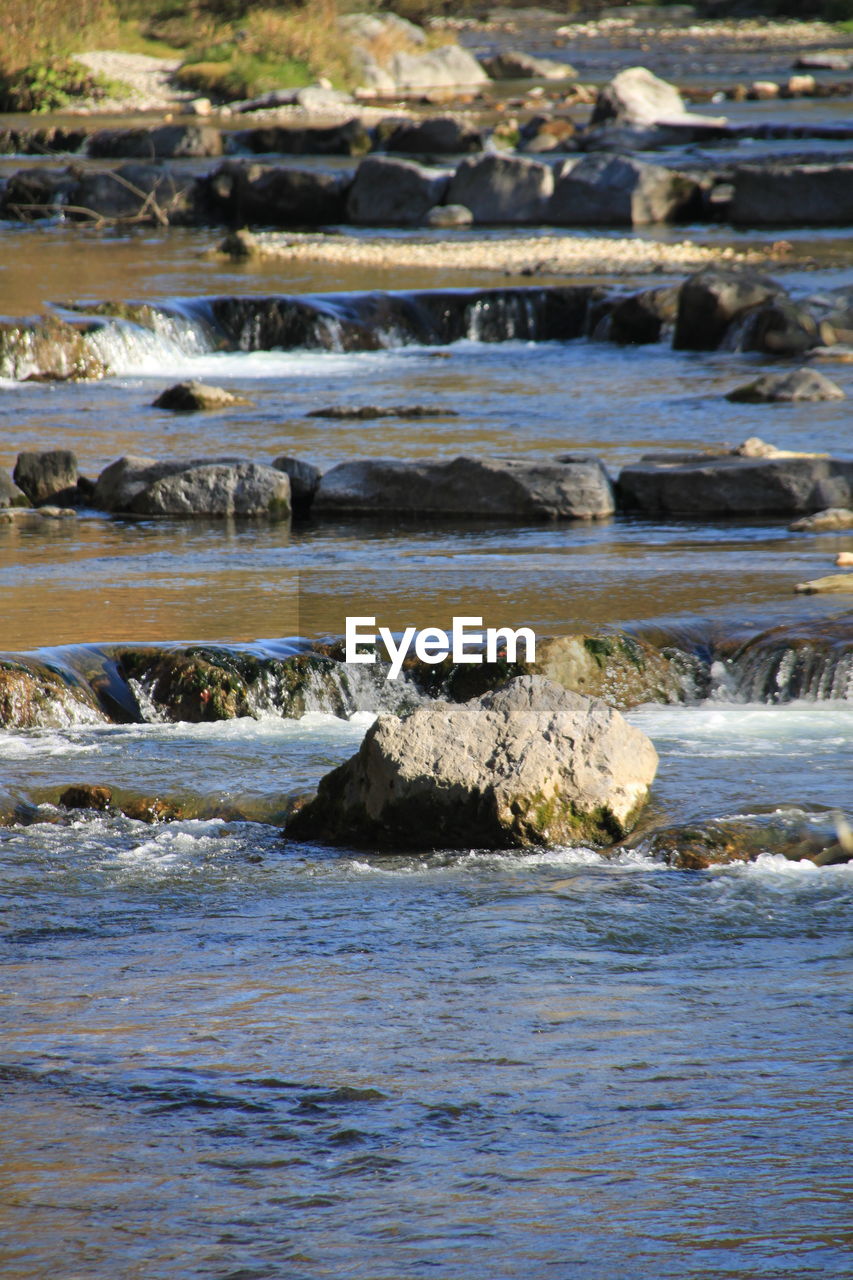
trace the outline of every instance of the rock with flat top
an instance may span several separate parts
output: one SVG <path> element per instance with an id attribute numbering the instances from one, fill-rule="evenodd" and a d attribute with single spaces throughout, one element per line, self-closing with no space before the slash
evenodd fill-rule
<path id="1" fill-rule="evenodd" d="M 381 849 L 504 848 L 553 843 L 611 843 L 632 828 L 644 804 L 657 767 L 657 753 L 648 738 L 605 703 L 561 688 L 540 676 L 525 676 L 460 706 L 436 703 L 419 707 L 406 717 L 381 716 L 369 730 L 357 754 L 320 781 L 317 798 L 292 816 L 286 831 L 290 838 Z"/>
<path id="2" fill-rule="evenodd" d="M 601 463 L 596 458 L 580 458 L 565 462 L 535 462 L 514 459 L 459 457 L 452 460 L 407 462 L 388 459 L 369 459 L 339 464 L 323 475 L 314 502 L 314 511 L 376 517 L 403 515 L 419 518 L 525 520 L 592 519 L 609 517 L 614 511 L 611 483 Z"/>
<path id="3" fill-rule="evenodd" d="M 662 166 L 647 163 L 628 156 L 602 154 L 564 162 L 556 173 L 554 191 L 548 206 L 548 221 L 558 225 L 639 225 L 671 221 L 684 215 L 699 204 L 699 187 L 694 179 Z"/>
<path id="4" fill-rule="evenodd" d="M 804 517 L 791 523 L 789 527 L 792 531 L 832 532 L 853 529 L 853 509 L 847 508 L 829 508 L 809 516 Z"/>
<path id="5" fill-rule="evenodd" d="M 138 515 L 180 518 L 200 518 L 217 519 L 228 518 L 288 520 L 291 513 L 291 489 L 287 474 L 275 468 L 251 462 L 210 463 L 192 466 L 156 480 L 135 496 L 130 505 L 130 512 Z"/>
<path id="6" fill-rule="evenodd" d="M 348 217 L 357 225 L 402 226 L 422 224 L 427 212 L 443 200 L 450 178 L 449 173 L 396 158 L 380 156 L 369 156 L 360 163 L 347 200 Z"/>
<path id="7" fill-rule="evenodd" d="M 538 161 L 512 156 L 487 155 L 477 158 L 471 157 L 461 161 L 446 192 L 446 203 L 461 205 L 471 210 L 475 223 L 488 224 L 503 224 L 536 223 L 547 221 L 549 204 L 554 190 L 554 174 L 551 167 Z"/>
<path id="8" fill-rule="evenodd" d="M 800 583 L 795 586 L 795 592 L 802 594 L 853 594 L 853 572 L 830 575 Z"/>
<path id="9" fill-rule="evenodd" d="M 770 457 L 741 457 L 723 455 L 684 461 L 645 461 L 623 468 L 617 481 L 621 508 L 627 511 L 687 518 L 776 516 L 780 517 L 810 514 L 831 506 L 844 507 L 853 505 L 853 461 L 818 456 Z"/>
<path id="10" fill-rule="evenodd" d="M 558 80 L 577 77 L 577 72 L 572 66 L 554 59 L 539 58 L 524 52 L 510 50 L 482 59 L 481 64 L 489 77 L 495 80 L 518 80 L 535 79 Z"/>

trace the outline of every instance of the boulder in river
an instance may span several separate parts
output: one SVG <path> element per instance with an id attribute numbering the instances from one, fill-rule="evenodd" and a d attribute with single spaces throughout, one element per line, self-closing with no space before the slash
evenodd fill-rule
<path id="1" fill-rule="evenodd" d="M 286 473 L 269 466 L 247 461 L 196 464 L 157 479 L 134 497 L 130 505 L 130 512 L 138 515 L 189 518 L 257 518 L 286 521 L 291 515 L 290 481 Z"/>
<path id="2" fill-rule="evenodd" d="M 557 172 L 553 194 L 549 202 L 547 220 L 556 225 L 639 225 L 671 221 L 686 215 L 698 206 L 700 195 L 698 183 L 694 179 L 670 169 L 638 160 L 631 156 L 603 154 L 587 156 L 579 160 L 567 160 Z"/>
<path id="3" fill-rule="evenodd" d="M 178 460 L 160 461 L 146 456 L 126 455 L 107 466 L 98 476 L 92 496 L 92 504 L 95 508 L 114 513 L 125 513 L 130 511 L 134 498 L 159 479 L 198 465 L 227 462 L 239 462 L 239 458 L 221 457 L 182 461 Z"/>
<path id="4" fill-rule="evenodd" d="M 370 155 L 360 163 L 347 200 L 348 217 L 356 225 L 420 225 L 431 208 L 442 201 L 450 180 L 449 173 L 442 170 L 430 169 L 402 159 Z"/>
<path id="5" fill-rule="evenodd" d="M 53 450 L 41 452 L 23 452 L 18 455 L 13 475 L 15 482 L 34 506 L 49 504 L 66 505 L 78 499 L 78 467 L 76 455 L 70 450 Z"/>
<path id="6" fill-rule="evenodd" d="M 691 518 L 767 516 L 781 517 L 812 513 L 830 506 L 844 507 L 853 504 L 853 461 L 816 456 L 766 457 L 741 457 L 723 455 L 672 462 L 643 460 L 622 469 L 617 483 L 620 507 L 626 511 Z"/>
<path id="7" fill-rule="evenodd" d="M 766 374 L 727 393 L 726 400 L 738 403 L 810 402 L 845 399 L 845 393 L 842 388 L 818 371 L 808 368 L 800 368 L 783 373 Z"/>
<path id="8" fill-rule="evenodd" d="M 92 689 L 33 657 L 27 655 L 19 657 L 0 657 L 0 726 L 14 730 L 61 727 L 81 723 L 102 723 L 105 718 Z"/>
<path id="9" fill-rule="evenodd" d="M 458 155 L 483 151 L 484 134 L 469 123 L 450 116 L 440 116 L 420 120 L 408 120 L 398 123 L 385 139 L 384 144 L 387 151 L 426 155 Z"/>
<path id="10" fill-rule="evenodd" d="M 0 376 L 33 381 L 73 381 L 104 377 L 105 365 L 87 340 L 85 324 L 75 325 L 49 315 L 24 322 L 11 320 L 0 321 Z"/>
<path id="11" fill-rule="evenodd" d="M 193 224 L 201 220 L 201 189 L 192 175 L 156 164 L 131 164 L 112 169 L 89 169 L 76 171 L 76 180 L 68 194 L 68 216 L 79 221 L 98 220 L 161 225 L 180 225 Z"/>
<path id="12" fill-rule="evenodd" d="M 800 594 L 853 594 L 853 572 L 828 575 L 796 584 L 795 591 Z"/>
<path id="13" fill-rule="evenodd" d="M 462 205 L 471 210 L 475 222 L 483 224 L 518 224 L 546 222 L 548 217 L 547 209 L 554 190 L 554 175 L 551 167 L 537 161 L 515 156 L 486 155 L 467 158 L 460 163 L 446 193 L 446 203 Z"/>
<path id="14" fill-rule="evenodd" d="M 765 165 L 740 165 L 735 169 L 733 180 L 734 191 L 729 214 L 730 219 L 736 226 L 804 226 L 849 225 L 853 219 L 853 161 L 831 161 L 822 163 Z"/>
<path id="15" fill-rule="evenodd" d="M 230 152 L 244 150 L 256 154 L 361 156 L 371 149 L 371 136 L 358 117 L 341 123 L 323 127 L 300 128 L 275 125 L 231 132 L 227 138 L 228 148 Z"/>
<path id="16" fill-rule="evenodd" d="M 783 287 L 777 282 L 752 270 L 708 267 L 690 276 L 681 284 L 673 343 L 675 349 L 700 350 L 713 350 L 719 347 L 730 326 L 748 311 L 785 294 Z"/>
<path id="17" fill-rule="evenodd" d="M 171 386 L 159 394 L 151 405 L 154 407 L 183 412 L 206 410 L 219 410 L 232 407 L 249 405 L 252 403 L 248 398 L 238 395 L 220 387 L 192 380 Z"/>
<path id="18" fill-rule="evenodd" d="M 687 112 L 683 99 L 675 86 L 656 76 L 645 67 L 637 66 L 622 70 L 599 91 L 590 120 L 590 125 L 611 124 L 645 127 L 661 124 L 690 124 L 718 126 L 725 121 Z"/>
<path id="19" fill-rule="evenodd" d="M 281 227 L 312 227 L 343 222 L 346 218 L 346 195 L 352 180 L 349 174 L 296 169 L 288 166 L 250 163 L 228 159 L 201 182 L 207 200 L 218 216 L 232 223 Z"/>
<path id="20" fill-rule="evenodd" d="M 462 457 L 451 460 L 407 462 L 387 459 L 368 459 L 340 464 L 323 475 L 314 502 L 314 512 L 380 517 L 392 515 L 450 519 L 547 520 L 608 518 L 614 511 L 611 483 L 602 464 L 596 458 L 579 458 L 564 462 Z"/>
<path id="21" fill-rule="evenodd" d="M 835 332 L 826 321 L 819 323 L 815 315 L 806 307 L 798 304 L 787 298 L 780 297 L 765 302 L 743 320 L 737 339 L 737 345 L 739 349 L 781 356 L 801 356 L 825 341 L 834 342 Z"/>
<path id="22" fill-rule="evenodd" d="M 369 730 L 357 754 L 321 780 L 316 799 L 294 814 L 286 829 L 290 838 L 381 849 L 506 848 L 560 842 L 610 844 L 632 828 L 644 804 L 657 767 L 657 753 L 648 738 L 603 701 L 572 693 L 539 676 L 525 676 L 460 706 L 436 703 L 420 707 L 404 718 L 381 716 Z"/>
<path id="23" fill-rule="evenodd" d="M 96 158 L 121 158 L 151 160 L 212 157 L 220 156 L 224 148 L 220 129 L 209 126 L 166 124 L 152 128 L 108 129 L 98 130 L 89 136 L 86 150 L 89 156 Z"/>

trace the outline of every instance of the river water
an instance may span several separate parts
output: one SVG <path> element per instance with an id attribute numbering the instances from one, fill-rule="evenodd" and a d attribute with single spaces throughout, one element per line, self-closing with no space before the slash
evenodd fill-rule
<path id="1" fill-rule="evenodd" d="M 267 815 L 268 821 L 217 817 L 148 825 L 119 816 L 61 814 L 47 803 L 32 825 L 0 828 L 3 1207 L 3 1274 L 10 1277 L 415 1280 L 495 1280 L 582 1277 L 806 1278 L 849 1275 L 843 1194 L 850 1159 L 845 1087 L 844 983 L 853 872 L 764 855 L 755 863 L 697 873 L 670 870 L 633 851 L 608 860 L 588 848 L 386 857 L 288 843 L 273 819 L 282 797 L 308 787 L 355 750 L 373 715 L 363 706 L 347 721 L 320 712 L 194 725 L 81 723 L 0 735 L 0 795 L 42 805 L 70 783 L 89 782 Z M 20 651 L 112 641 L 267 641 L 341 634 L 347 614 L 374 614 L 387 625 L 445 625 L 460 612 L 549 634 L 616 626 L 701 636 L 797 623 L 843 631 L 851 619 L 836 596 L 796 597 L 794 584 L 829 572 L 844 535 L 793 535 L 783 521 L 719 522 L 616 520 L 566 526 L 313 523 L 269 527 L 110 520 L 86 511 L 75 520 L 0 527 L 0 649 Z M 614 470 L 648 451 L 732 444 L 756 434 L 782 447 L 851 455 L 849 402 L 761 407 L 728 405 L 722 394 L 765 368 L 760 357 L 590 343 L 484 342 L 476 330 L 444 350 L 391 344 L 377 352 L 222 352 L 110 330 L 111 377 L 94 384 L 5 383 L 0 389 L 0 464 L 11 468 L 19 449 L 73 448 L 87 476 L 125 452 L 163 457 L 231 453 L 261 460 L 289 452 L 325 467 L 348 458 L 592 452 Z M 718 670 L 709 698 L 682 706 L 641 706 L 628 715 L 652 737 L 662 758 L 651 812 L 668 823 L 781 810 L 849 810 L 853 763 L 853 688 L 837 685 L 834 697 L 748 699 Z M 202 255 L 211 237 L 196 233 L 117 237 L 46 227 L 0 229 L 6 309 L 18 314 L 69 299 L 146 300 L 495 283 L 488 278 L 277 267 L 239 269 Z M 255 402 L 226 414 L 174 415 L 149 407 L 160 389 L 187 375 L 217 381 Z M 305 416 L 313 408 L 346 404 L 429 405 L 434 417 L 350 422 Z M 847 281 L 838 269 L 795 278 L 804 293 Z M 853 396 L 853 365 L 826 369 Z"/>

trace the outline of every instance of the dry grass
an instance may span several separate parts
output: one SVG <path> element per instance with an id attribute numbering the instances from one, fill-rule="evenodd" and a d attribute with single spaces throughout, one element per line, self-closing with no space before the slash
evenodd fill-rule
<path id="1" fill-rule="evenodd" d="M 112 0 L 2 0 L 2 39 L 0 43 L 0 71 L 7 76 L 29 66 L 63 56 L 82 49 L 92 42 L 101 43 L 115 38 L 117 33 L 117 16 Z"/>

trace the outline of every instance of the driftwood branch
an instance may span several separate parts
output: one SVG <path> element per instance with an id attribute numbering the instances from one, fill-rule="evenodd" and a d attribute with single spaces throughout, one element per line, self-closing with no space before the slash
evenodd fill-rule
<path id="1" fill-rule="evenodd" d="M 21 221 L 31 221 L 27 214 L 37 213 L 58 215 L 64 213 L 76 215 L 90 219 L 94 227 L 99 229 L 105 226 L 129 226 L 151 221 L 162 227 L 169 226 L 169 217 L 155 197 L 163 179 L 158 179 L 153 189 L 147 193 L 124 177 L 113 171 L 104 171 L 108 176 L 140 200 L 140 206 L 134 214 L 111 216 L 85 206 L 55 202 L 47 204 L 19 202 L 10 203 L 9 207 Z"/>

